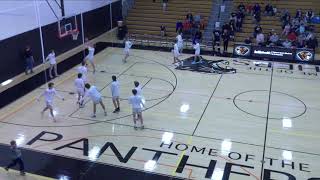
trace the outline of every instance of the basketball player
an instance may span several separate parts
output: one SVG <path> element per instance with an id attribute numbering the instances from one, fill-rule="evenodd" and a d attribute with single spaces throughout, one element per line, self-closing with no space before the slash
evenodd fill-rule
<path id="1" fill-rule="evenodd" d="M 180 32 L 178 32 L 178 36 L 177 34 L 176 38 L 179 50 L 180 53 L 182 53 L 183 49 L 183 44 L 182 33 Z"/>
<path id="2" fill-rule="evenodd" d="M 120 105 L 119 96 L 120 92 L 119 87 L 119 82 L 117 80 L 116 76 L 112 76 L 111 90 L 113 105 L 114 103 L 115 111 L 114 109 L 113 113 L 116 113 L 120 111 Z"/>
<path id="3" fill-rule="evenodd" d="M 91 117 L 94 118 L 96 117 L 96 105 L 99 104 L 100 104 L 102 108 L 104 111 L 104 115 L 107 116 L 107 113 L 105 107 L 103 103 L 101 94 L 100 93 L 95 86 L 92 86 L 88 83 L 85 84 L 86 91 L 85 95 L 83 99 L 85 98 L 88 97 L 92 100 L 93 104 L 93 113 Z M 85 100 L 81 100 L 83 101 Z"/>
<path id="4" fill-rule="evenodd" d="M 78 96 L 78 99 L 77 104 L 79 104 L 79 107 L 82 108 L 83 106 L 83 100 L 82 102 L 85 92 L 85 83 L 83 79 L 82 80 L 82 75 L 83 74 L 79 73 L 76 80 L 74 81 L 74 85 L 75 85 Z"/>
<path id="5" fill-rule="evenodd" d="M 19 165 L 20 175 L 24 176 L 25 175 L 24 168 L 24 163 L 22 159 L 22 155 L 21 151 L 17 146 L 16 141 L 12 140 L 10 143 L 10 148 L 11 152 L 12 162 L 6 167 L 5 168 L 6 171 L 9 171 L 9 169 L 17 165 L 17 164 Z"/>
<path id="6" fill-rule="evenodd" d="M 86 38 L 86 43 L 87 43 L 86 47 L 88 50 L 88 54 L 85 58 L 84 61 L 87 62 L 88 60 L 91 65 L 93 69 L 93 73 L 95 73 L 96 70 L 94 62 L 94 54 L 95 50 L 94 45 L 88 43 L 89 39 L 88 41 L 88 38 Z"/>
<path id="7" fill-rule="evenodd" d="M 135 88 L 134 88 L 137 92 L 137 94 L 138 96 L 142 96 L 142 89 L 138 81 L 134 81 L 134 84 Z"/>
<path id="8" fill-rule="evenodd" d="M 51 51 L 47 57 L 46 56 L 46 61 L 49 61 L 50 65 L 49 71 L 49 75 L 51 79 L 53 78 L 52 74 L 52 70 L 54 70 L 54 73 L 56 77 L 58 76 L 57 69 L 57 64 L 54 50 L 51 50 Z"/>
<path id="9" fill-rule="evenodd" d="M 86 63 L 84 62 L 82 62 L 80 67 L 78 67 L 78 73 L 82 74 L 82 78 L 85 84 L 87 81 L 87 75 L 88 69 L 87 71 Z"/>
<path id="10" fill-rule="evenodd" d="M 123 60 L 124 63 L 128 62 L 127 61 L 127 59 L 129 56 L 130 49 L 132 45 L 132 42 L 128 40 L 130 39 L 126 38 L 125 42 L 125 46 L 124 50 L 125 56 Z"/>
<path id="11" fill-rule="evenodd" d="M 41 114 L 43 118 L 43 116 L 44 112 L 48 110 L 49 109 L 54 122 L 56 122 L 55 115 L 54 117 L 53 110 L 53 101 L 55 96 L 59 97 L 60 98 L 64 101 L 64 98 L 57 94 L 56 90 L 54 88 L 54 82 L 53 84 L 52 82 L 48 84 L 48 89 L 45 90 L 37 99 L 39 102 L 40 97 L 44 96 L 45 97 L 46 107 L 42 110 Z"/>
<path id="12" fill-rule="evenodd" d="M 129 104 L 133 105 L 132 106 L 133 117 L 134 125 L 134 129 L 137 130 L 138 126 L 137 128 L 136 122 L 140 120 L 141 124 L 141 129 L 144 129 L 144 127 L 142 113 L 142 109 L 144 106 L 144 104 L 142 100 L 142 97 L 137 95 L 137 90 L 135 89 L 132 90 L 133 95 L 129 99 Z"/>
<path id="13" fill-rule="evenodd" d="M 174 60 L 173 64 L 177 63 L 178 61 L 179 63 L 179 59 L 178 58 L 180 55 L 178 43 L 177 39 L 176 42 L 175 41 L 173 52 L 174 56 Z"/>
<path id="14" fill-rule="evenodd" d="M 193 47 L 195 49 L 195 53 L 194 62 L 193 60 L 192 64 L 195 64 L 200 60 L 201 63 L 200 54 L 200 45 L 198 41 L 196 41 Z"/>

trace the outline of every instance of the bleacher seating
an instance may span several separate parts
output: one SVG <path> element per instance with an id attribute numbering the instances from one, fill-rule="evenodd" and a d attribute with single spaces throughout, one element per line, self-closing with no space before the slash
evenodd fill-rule
<path id="1" fill-rule="evenodd" d="M 136 0 L 134 7 L 129 12 L 128 18 L 126 20 L 127 27 L 130 34 L 141 35 L 153 35 L 160 36 L 160 26 L 163 25 L 166 27 L 167 36 L 171 38 L 176 37 L 176 21 L 183 21 L 189 9 L 194 15 L 199 13 L 206 22 L 209 17 L 212 5 L 212 0 L 202 0 L 169 0 L 166 12 L 162 10 L 162 5 L 160 0 L 153 2 L 153 0 Z"/>

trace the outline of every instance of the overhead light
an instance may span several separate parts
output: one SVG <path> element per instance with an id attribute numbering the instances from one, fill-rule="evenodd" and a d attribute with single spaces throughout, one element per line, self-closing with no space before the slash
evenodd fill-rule
<path id="1" fill-rule="evenodd" d="M 150 160 L 146 162 L 144 166 L 144 169 L 148 171 L 153 171 L 155 169 L 156 165 L 156 161 L 152 160 Z"/>
<path id="2" fill-rule="evenodd" d="M 1 83 L 2 86 L 5 86 L 9 84 L 14 80 L 10 79 L 8 80 L 7 80 Z"/>
<path id="3" fill-rule="evenodd" d="M 170 144 L 173 137 L 173 133 L 169 132 L 164 132 L 164 134 L 162 136 L 162 142 L 165 144 Z"/>

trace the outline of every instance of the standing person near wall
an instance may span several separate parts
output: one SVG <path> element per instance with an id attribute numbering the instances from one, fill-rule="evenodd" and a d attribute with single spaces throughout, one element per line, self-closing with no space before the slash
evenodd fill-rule
<path id="1" fill-rule="evenodd" d="M 46 56 L 46 61 L 49 61 L 50 65 L 49 71 L 49 75 L 51 79 L 53 78 L 52 74 L 52 70 L 54 70 L 54 73 L 56 77 L 59 76 L 57 72 L 57 64 L 54 50 L 51 50 L 51 51 L 47 57 Z"/>
<path id="2" fill-rule="evenodd" d="M 221 36 L 223 40 L 223 52 L 224 54 L 227 53 L 229 40 L 230 39 L 230 35 L 228 30 L 226 29 L 225 28 Z"/>
<path id="3" fill-rule="evenodd" d="M 28 74 L 29 69 L 31 74 L 32 73 L 33 73 L 34 60 L 32 51 L 30 46 L 28 46 L 30 45 L 26 46 L 24 53 L 25 61 L 26 61 L 26 65 L 25 72 L 27 76 Z"/>

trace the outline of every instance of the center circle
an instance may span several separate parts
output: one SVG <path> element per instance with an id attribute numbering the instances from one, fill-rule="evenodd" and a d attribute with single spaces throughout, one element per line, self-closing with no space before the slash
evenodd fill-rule
<path id="1" fill-rule="evenodd" d="M 233 102 L 236 107 L 241 111 L 253 116 L 262 118 L 277 119 L 289 118 L 293 119 L 301 116 L 306 113 L 307 108 L 303 101 L 294 96 L 281 92 L 273 91 L 269 94 L 269 90 L 252 90 L 250 91 L 246 91 L 238 94 L 234 97 Z M 270 100 L 268 99 L 270 95 Z"/>

